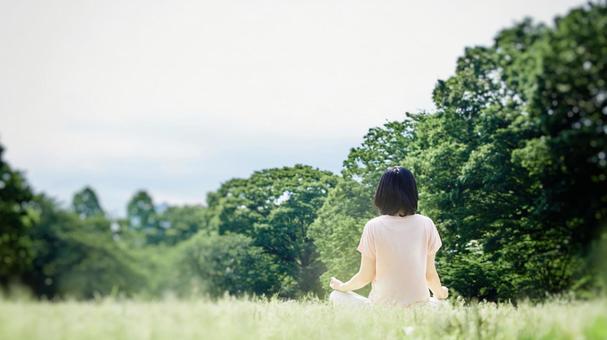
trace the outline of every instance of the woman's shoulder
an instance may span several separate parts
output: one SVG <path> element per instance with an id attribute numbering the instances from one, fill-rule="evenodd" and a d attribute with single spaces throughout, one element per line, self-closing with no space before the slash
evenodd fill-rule
<path id="1" fill-rule="evenodd" d="M 419 219 L 424 221 L 427 222 L 433 223 L 433 220 L 429 217 L 425 215 L 420 214 L 416 214 L 413 216 L 415 216 Z"/>
<path id="2" fill-rule="evenodd" d="M 434 225 L 434 221 L 429 217 L 425 215 L 419 214 L 415 214 L 416 217 L 419 221 L 421 223 L 427 228 L 432 228 Z"/>
<path id="3" fill-rule="evenodd" d="M 380 215 L 370 219 L 367 221 L 366 226 L 380 225 L 387 221 L 400 221 L 411 220 L 425 224 L 433 225 L 434 224 L 433 220 L 429 217 L 425 215 L 419 214 L 408 215 L 410 216 L 401 217 L 386 215 Z"/>

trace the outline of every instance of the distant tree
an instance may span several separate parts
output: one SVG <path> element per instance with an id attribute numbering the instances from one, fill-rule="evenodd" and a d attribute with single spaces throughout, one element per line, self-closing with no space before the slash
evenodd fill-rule
<path id="1" fill-rule="evenodd" d="M 169 206 L 159 217 L 159 225 L 163 230 L 164 236 L 162 242 L 167 244 L 174 245 L 191 237 L 198 232 L 210 233 L 211 229 L 209 225 L 209 217 L 208 211 L 205 207 L 197 205 L 187 205 L 183 206 Z"/>
<path id="2" fill-rule="evenodd" d="M 31 240 L 29 237 L 28 232 L 31 222 L 27 213 L 27 208 L 33 196 L 30 188 L 24 177 L 19 171 L 13 170 L 9 164 L 3 158 L 4 148 L 0 144 L 0 286 L 4 286 L 10 281 L 16 279 L 30 266 L 31 258 Z"/>
<path id="3" fill-rule="evenodd" d="M 97 196 L 94 190 L 90 187 L 87 186 L 82 189 L 74 194 L 72 201 L 72 207 L 74 211 L 80 218 L 85 219 L 94 216 L 100 215 L 104 215 L 104 212 L 100 204 Z"/>
<path id="4" fill-rule="evenodd" d="M 99 215 L 83 220 L 73 213 L 63 209 L 53 200 L 43 195 L 37 195 L 34 202 L 29 208 L 35 222 L 29 234 L 33 242 L 33 255 L 32 267 L 24 274 L 24 282 L 31 287 L 36 295 L 47 298 L 60 297 L 92 298 L 96 295 L 105 295 L 115 292 L 130 294 L 142 289 L 144 281 L 144 275 L 139 269 L 130 253 L 112 240 L 110 229 L 110 221 Z"/>
<path id="5" fill-rule="evenodd" d="M 146 243 L 158 243 L 162 241 L 163 237 L 163 231 L 160 226 L 157 212 L 151 196 L 145 190 L 140 190 L 134 194 L 128 203 L 127 208 L 127 218 L 128 228 L 131 230 L 142 233 Z"/>

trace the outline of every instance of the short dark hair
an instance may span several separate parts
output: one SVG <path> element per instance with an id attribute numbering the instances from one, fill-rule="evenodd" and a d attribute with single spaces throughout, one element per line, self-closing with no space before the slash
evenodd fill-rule
<path id="1" fill-rule="evenodd" d="M 392 167 L 385 171 L 380 180 L 375 193 L 374 202 L 375 206 L 379 209 L 380 213 L 386 215 L 394 215 L 402 211 L 407 215 L 415 215 L 418 205 L 418 193 L 414 175 L 408 169 L 398 166 Z"/>

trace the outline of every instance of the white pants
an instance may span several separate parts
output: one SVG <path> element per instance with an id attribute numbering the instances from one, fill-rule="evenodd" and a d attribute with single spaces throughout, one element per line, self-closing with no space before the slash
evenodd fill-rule
<path id="1" fill-rule="evenodd" d="M 329 296 L 329 301 L 334 305 L 359 306 L 372 305 L 369 299 L 363 296 L 353 292 L 344 292 L 333 290 Z M 420 303 L 423 305 L 434 308 L 443 305 L 445 302 L 437 299 L 433 297 L 430 297 L 429 301 L 425 303 Z"/>
<path id="2" fill-rule="evenodd" d="M 371 304 L 368 298 L 358 294 L 350 291 L 348 292 L 344 292 L 333 290 L 329 296 L 329 301 L 334 305 L 344 305 L 349 306 L 358 305 L 362 306 Z"/>

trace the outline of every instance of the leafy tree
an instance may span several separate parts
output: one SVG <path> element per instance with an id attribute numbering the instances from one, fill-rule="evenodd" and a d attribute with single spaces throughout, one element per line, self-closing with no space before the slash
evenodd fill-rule
<path id="1" fill-rule="evenodd" d="M 592 241 L 598 238 L 600 230 L 607 220 L 607 39 L 607 2 L 592 3 L 572 11 L 564 17 L 556 19 L 554 29 L 550 30 L 535 57 L 541 60 L 542 69 L 537 74 L 534 82 L 523 87 L 528 99 L 526 109 L 529 113 L 532 136 L 513 156 L 527 170 L 539 189 L 534 202 L 534 220 L 544 226 L 544 243 L 553 245 L 547 249 L 560 255 L 563 266 L 567 266 L 565 273 L 556 278 L 557 282 L 541 281 L 545 285 L 561 290 L 573 284 L 583 284 L 580 280 L 588 280 L 575 270 L 581 267 L 578 258 L 587 256 Z M 539 266 L 549 267 L 554 264 L 539 260 Z"/>
<path id="2" fill-rule="evenodd" d="M 274 257 L 280 267 L 280 294 L 286 296 L 294 296 L 307 292 L 318 292 L 320 288 L 316 280 L 310 280 L 320 272 L 315 247 L 307 235 L 307 229 L 316 217 L 316 212 L 320 207 L 329 191 L 335 185 L 337 178 L 329 172 L 302 165 L 263 170 L 255 172 L 248 179 L 232 179 L 223 184 L 217 191 L 208 195 L 207 201 L 212 217 L 210 226 L 221 234 L 236 233 L 251 237 L 255 245 Z"/>
<path id="3" fill-rule="evenodd" d="M 21 274 L 29 267 L 31 259 L 31 240 L 28 236 L 28 231 L 31 224 L 27 212 L 27 207 L 32 198 L 32 192 L 24 177 L 19 171 L 13 170 L 9 164 L 3 160 L 3 156 L 4 148 L 0 144 L 0 286 L 4 286 L 13 280 L 18 279 Z"/>
<path id="4" fill-rule="evenodd" d="M 385 123 L 383 126 L 369 129 L 368 133 L 364 136 L 363 141 L 359 146 L 351 149 L 346 159 L 343 163 L 342 176 L 343 178 L 361 183 L 372 194 L 376 185 L 382 174 L 388 167 L 400 165 L 400 163 L 405 157 L 409 151 L 415 129 L 415 123 L 413 119 L 408 118 L 403 121 L 394 121 Z"/>
<path id="5" fill-rule="evenodd" d="M 468 48 L 458 60 L 455 75 L 437 83 L 433 96 L 437 111 L 429 113 L 410 114 L 401 122 L 395 122 L 371 130 L 360 147 L 353 149 L 344 164 L 343 179 L 330 194 L 309 231 L 332 275 L 355 271 L 356 261 L 341 262 L 338 253 L 352 254 L 364 222 L 374 213 L 366 202 L 371 200 L 373 187 L 386 167 L 399 164 L 411 168 L 416 175 L 420 192 L 420 211 L 435 220 L 444 240 L 438 260 L 446 282 L 464 296 L 495 300 L 524 296 L 540 298 L 547 294 L 586 286 L 590 280 L 583 262 L 607 215 L 605 141 L 605 103 L 607 99 L 605 84 L 605 65 L 607 26 L 606 3 L 584 5 L 558 20 L 553 28 L 526 20 L 499 33 L 492 46 Z"/>
<path id="6" fill-rule="evenodd" d="M 542 124 L 555 121 L 575 129 L 575 120 L 568 123 L 563 119 L 587 103 L 596 104 L 590 89 L 600 92 L 604 57 L 605 9 L 603 4 L 572 11 L 552 29 L 526 21 L 500 33 L 493 47 L 467 49 L 465 55 L 459 59 L 455 76 L 437 85 L 433 96 L 439 109 L 434 118 L 426 119 L 442 122 L 434 127 L 440 140 L 422 142 L 429 129 L 422 121 L 416 127 L 416 144 L 424 145 L 405 162 L 414 168 L 420 182 L 420 190 L 429 194 L 422 197 L 427 212 L 437 218 L 445 233 L 446 245 L 441 259 L 452 285 L 465 295 L 491 299 L 524 296 L 540 297 L 547 293 L 556 293 L 572 287 L 581 275 L 583 258 L 582 249 L 588 249 L 589 241 L 595 237 L 601 209 L 601 169 L 588 163 L 593 158 L 599 160 L 603 130 L 598 107 L 585 105 L 596 118 L 591 129 L 593 133 L 574 138 L 575 133 L 545 128 Z M 587 70 L 586 75 L 577 76 L 584 60 L 597 63 L 596 73 Z M 565 56 L 570 56 L 573 51 L 587 51 L 585 58 L 575 59 L 578 65 L 569 65 Z M 556 103 L 563 103 L 561 118 L 553 120 Z M 582 192 L 593 193 L 589 198 L 591 204 L 579 203 Z M 568 91 L 559 99 L 559 90 L 566 87 Z M 559 147 L 552 147 L 557 139 L 562 142 Z"/>
<path id="7" fill-rule="evenodd" d="M 84 219 L 99 215 L 104 215 L 104 212 L 100 204 L 97 196 L 94 190 L 90 187 L 86 186 L 78 192 L 75 193 L 72 200 L 72 207 L 74 211 L 80 218 Z"/>

